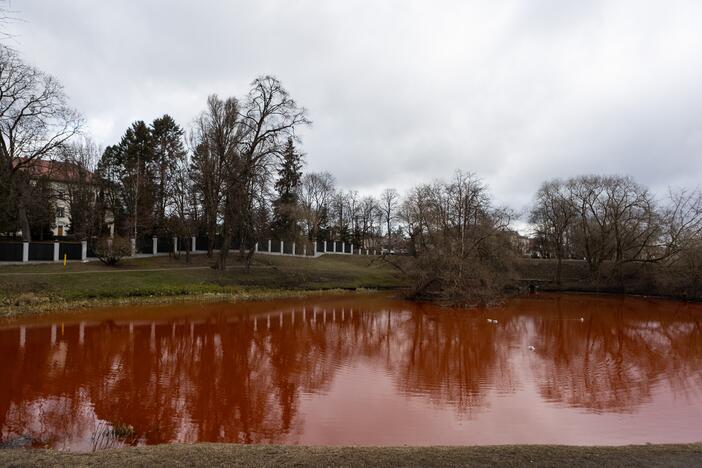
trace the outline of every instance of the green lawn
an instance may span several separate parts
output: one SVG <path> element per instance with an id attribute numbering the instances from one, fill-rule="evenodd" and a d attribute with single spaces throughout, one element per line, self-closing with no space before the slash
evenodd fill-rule
<path id="1" fill-rule="evenodd" d="M 90 454 L 81 454 L 48 450 L 16 449 L 0 451 L 0 466 L 149 466 L 339 466 L 354 467 L 377 466 L 384 467 L 405 466 L 409 467 L 450 466 L 560 467 L 564 466 L 579 467 L 689 467 L 702 465 L 702 444 L 607 447 L 535 446 L 433 447 L 322 447 L 210 444 L 163 445 L 102 451 Z"/>
<path id="2" fill-rule="evenodd" d="M 69 263 L 65 270 L 62 264 L 8 265 L 0 267 L 0 314 L 17 313 L 19 309 L 57 308 L 68 302 L 85 302 L 116 299 L 156 298 L 210 295 L 249 296 L 269 297 L 272 292 L 368 288 L 373 289 L 397 288 L 404 285 L 402 277 L 390 266 L 381 262 L 373 262 L 373 257 L 326 255 L 316 258 L 307 258 L 257 255 L 250 270 L 246 270 L 233 253 L 227 271 L 211 270 L 212 260 L 203 255 L 193 255 L 189 264 L 184 258 L 154 257 L 128 260 L 116 267 L 108 267 L 99 262 L 81 263 Z"/>

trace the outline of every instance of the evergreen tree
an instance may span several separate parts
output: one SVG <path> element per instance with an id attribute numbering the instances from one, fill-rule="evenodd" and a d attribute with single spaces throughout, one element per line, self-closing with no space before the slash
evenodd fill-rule
<path id="1" fill-rule="evenodd" d="M 110 212 L 114 222 L 116 233 L 119 235 L 126 235 L 128 228 L 128 215 L 124 204 L 121 190 L 122 188 L 120 176 L 121 172 L 118 166 L 118 158 L 119 148 L 117 144 L 106 147 L 97 166 L 97 175 L 100 181 L 100 191 L 98 195 L 99 204 L 101 210 L 100 216 L 105 220 Z"/>
<path id="2" fill-rule="evenodd" d="M 119 216 L 123 216 L 123 220 L 128 235 L 133 236 L 136 230 L 138 235 L 153 232 L 155 195 L 157 191 L 155 182 L 156 178 L 153 170 L 154 150 L 153 140 L 150 128 L 142 121 L 136 121 L 129 127 L 117 145 L 107 147 L 100 162 L 99 173 L 112 192 L 113 211 L 116 223 Z"/>
<path id="3" fill-rule="evenodd" d="M 281 239 L 286 240 L 291 240 L 297 237 L 298 233 L 299 205 L 299 194 L 298 189 L 302 175 L 302 155 L 296 152 L 292 138 L 288 138 L 287 143 L 283 152 L 282 162 L 278 170 L 279 177 L 275 184 L 275 188 L 278 194 L 278 198 L 273 203 L 273 209 L 274 213 L 273 220 L 274 233 Z"/>
<path id="4" fill-rule="evenodd" d="M 173 198 L 171 192 L 174 187 L 174 177 L 178 168 L 179 162 L 183 160 L 186 152 L 183 141 L 184 132 L 171 116 L 166 114 L 154 120 L 150 128 L 153 147 L 153 158 L 151 164 L 150 172 L 154 174 L 154 211 L 153 216 L 154 230 L 161 233 L 165 230 L 166 219 L 169 202 Z"/>

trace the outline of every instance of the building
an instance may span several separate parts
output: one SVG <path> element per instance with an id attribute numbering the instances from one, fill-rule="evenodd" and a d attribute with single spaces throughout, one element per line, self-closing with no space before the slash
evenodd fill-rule
<path id="1" fill-rule="evenodd" d="M 51 194 L 50 198 L 52 205 L 54 217 L 51 229 L 54 236 L 62 237 L 69 233 L 71 226 L 71 193 L 79 184 L 88 186 L 92 188 L 92 196 L 96 198 L 98 194 L 95 175 L 91 171 L 81 168 L 77 164 L 63 161 L 45 160 L 35 160 L 27 167 L 32 179 L 42 178 L 48 181 Z M 114 236 L 114 221 L 111 213 L 107 213 L 105 221 L 110 231 L 110 235 Z"/>

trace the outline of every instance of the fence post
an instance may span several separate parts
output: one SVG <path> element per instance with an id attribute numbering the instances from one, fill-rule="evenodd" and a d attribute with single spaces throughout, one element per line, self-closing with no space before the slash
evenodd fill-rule
<path id="1" fill-rule="evenodd" d="M 135 256 L 136 252 L 136 240 L 135 238 L 131 238 L 130 241 L 130 245 L 131 249 L 130 250 L 131 256 Z"/>
<path id="2" fill-rule="evenodd" d="M 85 240 L 81 241 L 81 259 L 84 263 L 87 259 L 87 242 L 88 241 Z M 132 244 L 134 250 L 135 241 L 136 240 L 132 239 Z M 55 255 L 58 251 L 58 248 L 55 247 Z"/>
<path id="3" fill-rule="evenodd" d="M 254 252 L 257 253 L 258 253 L 258 244 L 259 246 L 258 242 L 256 242 L 254 248 Z"/>
<path id="4" fill-rule="evenodd" d="M 313 250 L 314 257 L 318 256 L 317 255 L 317 239 L 314 239 Z"/>
<path id="5" fill-rule="evenodd" d="M 191 252 L 193 252 L 193 253 L 197 251 L 196 244 L 197 240 L 196 236 L 191 236 Z"/>
<path id="6" fill-rule="evenodd" d="M 29 260 L 29 242 L 23 242 L 23 247 L 22 262 L 28 262 Z"/>
<path id="7" fill-rule="evenodd" d="M 178 237 L 174 236 L 173 239 L 173 253 L 176 254 L 178 253 Z"/>
<path id="8" fill-rule="evenodd" d="M 153 237 L 152 238 L 152 255 L 157 255 L 158 242 L 158 238 L 155 236 Z"/>
<path id="9" fill-rule="evenodd" d="M 284 241 L 281 240 L 280 243 L 280 254 L 283 255 L 284 255 Z"/>
<path id="10" fill-rule="evenodd" d="M 323 247 L 323 253 L 326 253 L 327 251 L 327 242 L 326 240 L 322 241 L 324 242 Z"/>
<path id="11" fill-rule="evenodd" d="M 294 241 L 292 244 L 292 255 L 294 256 L 296 253 L 296 244 Z"/>
<path id="12" fill-rule="evenodd" d="M 345 242 L 342 241 L 341 246 L 342 246 L 341 253 L 344 254 L 345 254 Z"/>
<path id="13" fill-rule="evenodd" d="M 59 246 L 59 242 L 54 242 L 53 260 L 54 262 L 58 262 L 59 260 L 59 251 L 60 247 Z"/>

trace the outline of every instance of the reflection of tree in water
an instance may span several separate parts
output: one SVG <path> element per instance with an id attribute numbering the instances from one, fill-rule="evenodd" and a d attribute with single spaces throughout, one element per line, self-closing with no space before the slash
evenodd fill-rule
<path id="1" fill-rule="evenodd" d="M 430 306 L 420 306 L 404 319 L 392 324 L 393 330 L 388 341 L 394 361 L 388 363 L 401 390 L 406 393 L 427 396 L 435 403 L 452 405 L 459 412 L 467 412 L 486 405 L 485 397 L 488 390 L 495 389 L 505 392 L 512 392 L 516 385 L 513 369 L 509 364 L 510 346 L 515 340 L 515 321 L 507 320 L 495 325 L 488 323 L 483 314 L 474 312 L 441 310 Z"/>
<path id="2" fill-rule="evenodd" d="M 291 310 L 285 310 L 284 325 L 280 327 L 278 312 L 257 317 L 258 331 L 252 328 L 252 316 L 241 321 L 227 322 L 225 313 L 208 316 L 204 323 L 194 324 L 191 333 L 189 322 L 135 326 L 131 335 L 128 327 L 107 322 L 87 329 L 83 343 L 79 343 L 76 324 L 68 326 L 63 340 L 52 346 L 47 336 L 30 342 L 30 346 L 18 349 L 16 328 L 0 341 L 9 352 L 0 371 L 4 381 L 13 383 L 2 388 L 0 395 L 0 420 L 4 435 L 30 435 L 48 445 L 61 446 L 68 433 L 88 437 L 96 424 L 96 417 L 117 424 L 131 424 L 148 444 L 175 440 L 192 441 L 283 442 L 296 426 L 300 392 L 318 392 L 328 386 L 338 368 L 362 347 L 368 349 L 366 322 L 359 311 L 354 321 L 332 322 L 333 309 L 318 312 L 319 318 L 312 323 L 313 310 L 304 324 L 301 320 L 301 310 L 296 310 L 297 324 L 291 325 Z M 273 317 L 270 331 L 265 327 L 267 315 Z M 328 322 L 322 321 L 325 312 L 330 316 Z"/>
<path id="3" fill-rule="evenodd" d="M 611 298 L 565 297 L 540 303 L 539 313 L 529 317 L 534 327 L 537 338 L 536 351 L 540 359 L 533 363 L 533 372 L 537 376 L 540 393 L 545 399 L 597 412 L 630 411 L 651 400 L 653 387 L 663 379 L 676 396 L 687 396 L 702 391 L 702 331 L 698 315 L 690 314 L 682 303 Z"/>
<path id="4" fill-rule="evenodd" d="M 684 312 L 670 310 L 670 303 L 654 303 L 645 311 L 636 310 L 625 301 L 572 299 L 556 301 L 514 301 L 507 308 L 488 312 L 449 310 L 403 302 L 369 300 L 352 309 L 331 301 L 296 307 L 282 306 L 273 312 L 267 304 L 240 306 L 240 314 L 218 309 L 180 319 L 159 319 L 134 324 L 133 331 L 125 323 L 104 322 L 86 327 L 81 345 L 77 323 L 67 326 L 65 335 L 51 345 L 48 327 L 27 330 L 27 345 L 18 348 L 18 328 L 0 330 L 0 377 L 5 384 L 0 389 L 0 426 L 4 435 L 31 435 L 52 446 L 78 446 L 94 431 L 99 420 L 131 425 L 147 444 L 171 441 L 295 442 L 305 423 L 299 409 L 302 394 L 327 392 L 339 368 L 363 361 L 387 370 L 401 394 L 419 396 L 466 413 L 488 404 L 488 391 L 513 392 L 523 383 L 517 382 L 514 355 L 528 337 L 538 347 L 532 364 L 543 398 L 598 411 L 630 410 L 650 398 L 653 383 L 664 378 L 678 394 L 701 389 L 702 343 L 699 320 Z M 486 316 L 499 318 L 499 324 L 488 323 Z"/>

